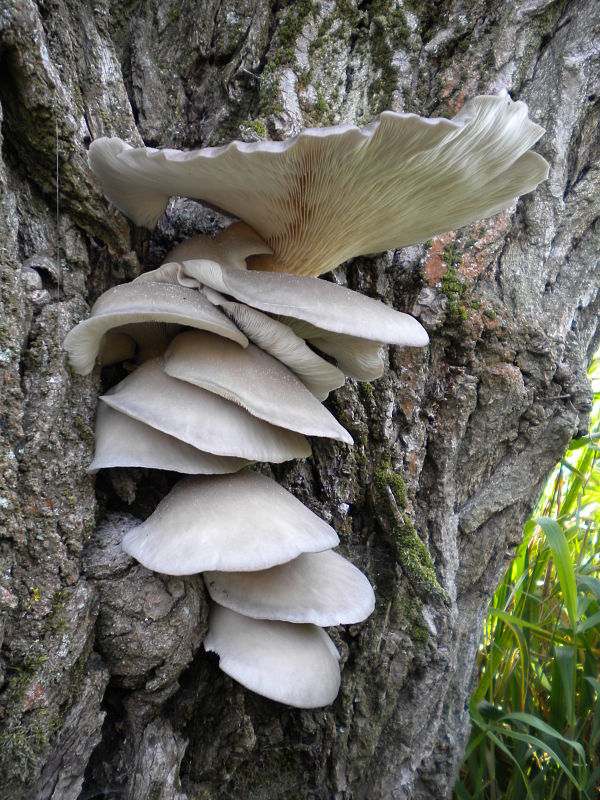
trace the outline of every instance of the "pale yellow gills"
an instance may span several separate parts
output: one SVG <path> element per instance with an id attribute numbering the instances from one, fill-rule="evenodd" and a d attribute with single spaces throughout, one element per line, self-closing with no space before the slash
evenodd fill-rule
<path id="1" fill-rule="evenodd" d="M 305 321 L 326 331 L 353 336 L 374 341 L 406 346 L 422 347 L 428 344 L 428 334 L 418 321 L 409 315 L 395 310 L 377 300 L 328 281 L 312 277 L 275 273 L 226 269 L 214 261 L 199 260 L 184 262 L 183 267 L 185 273 L 204 285 L 264 312 Z"/>
<path id="2" fill-rule="evenodd" d="M 89 164 L 102 183 L 105 195 L 138 225 L 153 227 L 172 195 L 182 195 L 207 202 L 247 222 L 272 249 L 273 255 L 253 256 L 248 265 L 259 269 L 318 276 L 354 256 L 413 244 L 493 214 L 510 205 L 518 196 L 530 192 L 547 177 L 548 165 L 543 158 L 530 150 L 544 130 L 528 118 L 527 106 L 502 92 L 497 96 L 479 96 L 466 103 L 452 120 L 385 111 L 379 118 L 362 129 L 349 125 L 303 131 L 296 137 L 283 142 L 232 143 L 226 146 L 187 152 L 132 147 L 118 139 L 98 139 L 90 145 Z"/>
<path id="3" fill-rule="evenodd" d="M 104 336 L 110 330 L 134 323 L 168 323 L 208 330 L 230 339 L 243 346 L 247 346 L 247 338 L 226 315 L 221 312 L 198 291 L 175 284 L 134 281 L 114 287 L 101 295 L 92 308 L 89 318 L 81 322 L 68 333 L 62 347 L 68 352 L 71 365 L 77 373 L 86 374 L 92 370 L 104 343 Z M 135 340 L 134 328 L 125 332 Z"/>
<path id="4" fill-rule="evenodd" d="M 296 374 L 307 388 L 321 401 L 325 400 L 330 392 L 344 384 L 344 374 L 338 368 L 319 356 L 308 346 L 304 340 L 293 332 L 290 327 L 247 305 L 228 300 L 219 293 L 205 286 L 202 290 L 209 300 L 222 308 L 244 334 L 255 344 L 278 360 Z"/>
<path id="5" fill-rule="evenodd" d="M 249 464 L 248 460 L 203 452 L 181 441 L 120 412 L 101 402 L 98 406 L 96 422 L 96 443 L 94 459 L 88 468 L 88 472 L 95 472 L 99 469 L 117 467 L 142 467 L 168 470 L 186 474 L 223 474 L 236 472 Z"/>
<path id="6" fill-rule="evenodd" d="M 145 363 L 101 397 L 105 403 L 120 412 L 206 452 L 255 461 L 279 462 L 310 456 L 310 446 L 303 435 L 270 424 L 253 416 L 236 404 L 190 384 L 170 377 L 163 370 L 162 359 L 153 359 Z"/>
<path id="7" fill-rule="evenodd" d="M 330 638 L 321 628 L 313 625 L 251 619 L 215 604 L 211 610 L 208 633 L 204 641 L 204 650 L 217 653 L 221 670 L 250 690 L 273 700 L 299 708 L 318 708 L 331 704 L 336 698 L 340 685 L 339 654 Z"/>
<path id="8" fill-rule="evenodd" d="M 147 520 L 127 533 L 123 541 L 124 549 L 146 567 L 161 573 L 176 575 L 194 574 L 208 570 L 240 571 L 265 569 L 291 560 L 304 552 L 316 552 L 335 547 L 339 541 L 334 530 L 276 482 L 258 473 L 244 471 L 230 476 L 187 478 L 177 483 Z"/>
<path id="9" fill-rule="evenodd" d="M 339 334 L 322 329 L 308 323 L 290 318 L 281 319 L 298 335 L 322 352 L 335 358 L 338 366 L 347 376 L 360 381 L 371 381 L 383 376 L 384 366 L 382 355 L 383 343 L 345 334 Z"/>
<path id="10" fill-rule="evenodd" d="M 296 623 L 310 623 L 325 627 L 362 622 L 374 611 L 375 599 L 372 587 L 362 572 L 340 555 L 330 550 L 322 552 L 302 554 L 292 561 L 269 569 L 256 572 L 207 572 L 203 575 L 212 600 L 239 613 L 255 618 L 286 621 Z"/>
<path id="11" fill-rule="evenodd" d="M 253 344 L 244 349 L 232 342 L 214 334 L 197 331 L 180 333 L 173 341 L 164 355 L 164 369 L 168 375 L 214 393 L 243 407 L 251 414 L 272 424 L 310 436 L 327 437 L 350 444 L 354 442 L 350 435 L 292 372 L 280 362 Z"/>
<path id="12" fill-rule="evenodd" d="M 231 225 L 215 236 L 200 235 L 184 241 L 175 247 L 165 258 L 165 262 L 174 262 L 181 263 L 185 260 L 203 258 L 216 261 L 229 268 L 240 269 L 246 269 L 246 259 L 252 255 L 272 253 L 271 249 L 247 224 L 238 222 Z"/>

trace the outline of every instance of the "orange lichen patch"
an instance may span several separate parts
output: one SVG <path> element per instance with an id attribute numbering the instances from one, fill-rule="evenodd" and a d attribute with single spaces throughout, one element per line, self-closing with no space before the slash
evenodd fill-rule
<path id="1" fill-rule="evenodd" d="M 447 265 L 444 256 L 444 248 L 453 238 L 453 233 L 450 232 L 434 238 L 428 253 L 424 271 L 425 279 L 429 286 L 433 287 L 437 285 L 447 270 Z"/>
<path id="2" fill-rule="evenodd" d="M 487 268 L 493 258 L 495 250 L 499 249 L 510 226 L 510 219 L 507 212 L 502 212 L 489 221 L 483 233 L 473 244 L 471 248 L 465 250 L 459 269 L 460 278 L 473 280 Z M 477 223 L 470 227 L 480 231 L 482 226 Z"/>
<path id="3" fill-rule="evenodd" d="M 29 687 L 26 693 L 23 709 L 25 712 L 35 707 L 43 707 L 48 705 L 48 700 L 44 688 L 40 682 L 34 682 Z"/>

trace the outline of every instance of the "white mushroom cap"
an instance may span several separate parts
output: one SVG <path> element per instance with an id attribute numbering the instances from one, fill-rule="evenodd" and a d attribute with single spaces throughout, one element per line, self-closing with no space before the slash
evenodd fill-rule
<path id="1" fill-rule="evenodd" d="M 264 569 L 292 560 L 301 553 L 325 550 L 337 545 L 339 540 L 334 530 L 273 480 L 255 472 L 241 472 L 234 475 L 184 479 L 177 484 L 145 522 L 128 532 L 123 541 L 123 548 L 147 568 L 171 575 L 195 574 L 207 570 L 239 571 Z"/>
<path id="2" fill-rule="evenodd" d="M 231 295 L 241 302 L 268 313 L 302 320 L 327 331 L 354 336 L 378 342 L 420 347 L 428 344 L 428 334 L 417 320 L 378 301 L 334 283 L 311 277 L 278 273 L 225 269 L 215 261 L 198 260 L 184 262 L 183 271 L 201 283 L 223 294 Z"/>
<path id="3" fill-rule="evenodd" d="M 104 403 L 99 403 L 96 421 L 96 445 L 94 458 L 87 470 L 91 473 L 103 468 L 120 467 L 142 467 L 169 470 L 187 474 L 220 474 L 236 472 L 250 463 L 244 459 L 216 455 L 198 450 L 190 445 L 140 422 L 113 409 Z"/>
<path id="4" fill-rule="evenodd" d="M 308 340 L 314 347 L 335 358 L 340 369 L 349 377 L 362 381 L 369 381 L 377 379 L 383 375 L 384 367 L 382 356 L 383 343 L 343 334 L 332 333 L 302 321 L 287 318 L 285 322 L 296 334 Z"/>
<path id="5" fill-rule="evenodd" d="M 226 267 L 237 269 L 246 269 L 246 260 L 250 255 L 265 254 L 272 254 L 272 250 L 256 233 L 251 227 L 241 222 L 231 224 L 215 237 L 202 235 L 186 240 L 175 247 L 165 258 L 165 262 L 182 262 L 190 259 L 205 258 L 216 261 Z"/>
<path id="6" fill-rule="evenodd" d="M 329 392 L 342 386 L 344 382 L 344 374 L 337 368 L 319 356 L 307 346 L 304 340 L 297 335 L 286 325 L 249 306 L 236 302 L 226 300 L 221 294 L 205 286 L 202 290 L 210 301 L 219 306 L 228 314 L 238 327 L 253 343 L 285 365 L 296 374 L 308 389 L 321 401 L 327 398 Z"/>
<path id="7" fill-rule="evenodd" d="M 503 93 L 497 96 L 480 96 L 466 103 L 455 119 L 426 119 L 410 114 L 386 112 L 362 130 L 350 125 L 304 130 L 296 137 L 283 142 L 233 143 L 226 146 L 187 152 L 146 148 L 135 149 L 117 139 L 99 139 L 92 143 L 88 156 L 91 168 L 101 180 L 107 197 L 137 224 L 153 227 L 172 195 L 183 195 L 207 202 L 247 222 L 273 250 L 274 256 L 252 257 L 252 265 L 262 269 L 317 276 L 354 256 L 412 244 L 493 214 L 511 204 L 516 197 L 533 190 L 547 175 L 548 165 L 542 157 L 529 151 L 544 130 L 527 118 L 527 106 Z"/>
<path id="8" fill-rule="evenodd" d="M 104 402 L 118 411 L 206 452 L 256 461 L 280 462 L 310 455 L 310 447 L 304 436 L 269 424 L 253 416 L 237 405 L 214 394 L 170 377 L 164 372 L 161 359 L 152 359 L 141 366 L 101 397 Z"/>
<path id="9" fill-rule="evenodd" d="M 243 346 L 247 346 L 247 339 L 234 324 L 199 292 L 182 286 L 163 283 L 133 281 L 110 289 L 99 298 L 92 308 L 90 317 L 80 323 L 68 333 L 63 343 L 63 348 L 68 351 L 70 362 L 77 373 L 86 374 L 92 370 L 97 356 L 102 347 L 104 335 L 112 329 L 133 323 L 148 322 L 171 323 L 208 330 L 233 340 Z M 134 333 L 126 332 L 134 338 Z"/>
<path id="10" fill-rule="evenodd" d="M 220 669 L 250 690 L 273 700 L 300 708 L 317 708 L 331 704 L 337 696 L 340 684 L 339 653 L 328 635 L 320 628 L 313 625 L 251 619 L 215 604 L 211 610 L 208 633 L 204 641 L 205 651 L 218 653 Z"/>
<path id="11" fill-rule="evenodd" d="M 204 577 L 209 593 L 214 601 L 241 614 L 254 618 L 286 621 L 296 623 L 312 623 L 323 627 L 357 623 L 367 618 L 375 608 L 375 599 L 372 587 L 362 572 L 340 555 L 331 550 L 315 553 L 303 553 L 292 561 L 259 572 L 205 572 Z"/>
<path id="12" fill-rule="evenodd" d="M 164 356 L 165 372 L 172 377 L 187 382 L 225 398 L 243 407 L 251 414 L 272 424 L 307 435 L 332 438 L 350 444 L 354 443 L 352 437 L 302 383 L 299 379 L 282 364 L 271 356 L 252 344 L 245 349 L 230 341 L 210 333 L 190 330 L 179 335 L 173 340 Z"/>

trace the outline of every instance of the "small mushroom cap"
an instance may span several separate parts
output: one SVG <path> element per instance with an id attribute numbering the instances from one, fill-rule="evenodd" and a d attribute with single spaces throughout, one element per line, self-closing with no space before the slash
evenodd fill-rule
<path id="1" fill-rule="evenodd" d="M 68 351 L 71 364 L 77 373 L 86 374 L 92 370 L 97 356 L 103 344 L 103 336 L 112 329 L 135 323 L 146 322 L 173 323 L 190 327 L 209 330 L 232 340 L 243 346 L 247 346 L 247 339 L 234 324 L 198 291 L 178 285 L 134 281 L 111 288 L 99 298 L 92 308 L 90 317 L 80 323 L 68 333 L 63 343 L 63 348 Z"/>
<path id="2" fill-rule="evenodd" d="M 384 364 L 382 357 L 383 343 L 349 335 L 333 333 L 322 329 L 305 322 L 289 318 L 284 321 L 296 334 L 308 340 L 314 347 L 336 359 L 339 368 L 348 376 L 360 381 L 371 381 L 383 376 Z"/>
<path id="3" fill-rule="evenodd" d="M 427 346 L 428 334 L 418 321 L 409 315 L 398 311 L 374 299 L 336 284 L 316 278 L 289 274 L 225 269 L 215 261 L 198 260 L 184 262 L 183 269 L 186 274 L 220 293 L 232 296 L 241 302 L 265 312 L 305 321 L 326 331 L 355 336 L 373 341 L 416 347 Z"/>
<path id="4" fill-rule="evenodd" d="M 325 631 L 313 625 L 251 619 L 215 604 L 211 610 L 208 633 L 204 641 L 205 651 L 218 653 L 220 669 L 250 690 L 273 700 L 300 708 L 317 708 L 331 704 L 337 696 L 340 684 L 339 653 Z"/>
<path id="5" fill-rule="evenodd" d="M 307 346 L 304 340 L 297 335 L 286 325 L 253 308 L 244 304 L 226 300 L 221 294 L 205 286 L 202 290 L 210 301 L 219 306 L 228 314 L 238 327 L 253 343 L 285 365 L 296 374 L 308 389 L 321 401 L 327 398 L 329 392 L 344 385 L 344 374 L 337 368 L 319 356 Z"/>
<path id="6" fill-rule="evenodd" d="M 176 262 L 181 263 L 185 260 L 203 258 L 216 261 L 226 267 L 237 269 L 246 269 L 246 260 L 250 255 L 267 254 L 272 254 L 272 250 L 258 235 L 251 227 L 241 222 L 231 224 L 215 237 L 200 235 L 184 241 L 173 249 L 165 258 L 165 262 Z"/>
<path id="7" fill-rule="evenodd" d="M 165 354 L 165 372 L 172 377 L 187 382 L 225 398 L 243 407 L 251 414 L 272 424 L 310 436 L 329 437 L 349 444 L 353 443 L 352 437 L 335 419 L 293 373 L 277 360 L 251 343 L 245 350 L 232 342 L 210 333 L 190 330 L 176 337 Z"/>
<path id="8" fill-rule="evenodd" d="M 123 548 L 147 568 L 171 575 L 195 574 L 207 570 L 242 571 L 260 570 L 292 560 L 302 553 L 325 550 L 337 545 L 339 540 L 334 530 L 273 480 L 255 472 L 241 472 L 234 475 L 184 479 L 177 484 L 145 522 L 128 532 L 123 541 Z"/>
<path id="9" fill-rule="evenodd" d="M 303 553 L 292 561 L 259 572 L 205 572 L 204 577 L 207 588 L 214 601 L 241 614 L 254 618 L 286 621 L 296 623 L 312 623 L 324 627 L 342 624 L 354 624 L 366 619 L 375 608 L 375 599 L 372 587 L 362 572 L 340 555 L 331 550 L 315 553 Z"/>
<path id="10" fill-rule="evenodd" d="M 163 370 L 162 359 L 149 360 L 100 398 L 108 405 L 122 413 L 208 453 L 257 461 L 279 462 L 309 456 L 310 446 L 304 436 L 269 424 L 251 415 L 239 406 L 212 393 L 168 376 Z"/>
<path id="11" fill-rule="evenodd" d="M 529 151 L 544 130 L 528 119 L 527 106 L 503 93 L 497 96 L 480 96 L 466 103 L 455 119 L 425 119 L 411 114 L 387 112 L 362 129 L 347 125 L 302 131 L 297 137 L 283 142 L 233 143 L 226 146 L 187 152 L 146 148 L 134 149 L 118 139 L 97 139 L 89 149 L 90 166 L 102 182 L 106 196 L 137 224 L 153 227 L 172 195 L 183 195 L 207 202 L 247 222 L 273 250 L 273 256 L 251 257 L 251 267 L 298 274 L 319 275 L 354 256 L 413 244 L 493 214 L 511 204 L 516 197 L 531 191 L 547 177 L 548 165 L 542 157 Z"/>
<path id="12" fill-rule="evenodd" d="M 118 329 L 114 329 L 109 331 L 105 334 L 101 350 L 98 356 L 98 363 L 102 366 L 107 366 L 134 358 L 136 350 L 136 342 L 131 336 Z"/>
<path id="13" fill-rule="evenodd" d="M 99 403 L 96 421 L 96 445 L 94 458 L 87 470 L 91 473 L 103 468 L 122 467 L 142 467 L 169 470 L 187 474 L 220 474 L 236 472 L 250 463 L 244 459 L 216 455 L 198 450 L 190 445 L 119 412 L 104 403 Z"/>

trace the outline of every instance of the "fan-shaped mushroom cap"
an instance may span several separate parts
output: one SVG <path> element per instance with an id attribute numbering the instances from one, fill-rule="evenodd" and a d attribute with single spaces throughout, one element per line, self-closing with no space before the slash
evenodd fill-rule
<path id="1" fill-rule="evenodd" d="M 207 202 L 247 222 L 273 250 L 273 256 L 252 257 L 253 266 L 262 269 L 309 275 L 322 274 L 351 257 L 412 244 L 493 214 L 511 204 L 515 197 L 533 190 L 547 175 L 548 165 L 542 157 L 528 150 L 543 134 L 543 129 L 528 119 L 526 105 L 503 94 L 496 96 L 480 96 L 466 103 L 455 119 L 426 119 L 410 114 L 387 112 L 362 129 L 347 125 L 302 131 L 297 137 L 283 142 L 233 143 L 226 146 L 187 152 L 146 148 L 135 149 L 117 139 L 99 139 L 92 143 L 89 153 L 90 166 L 102 182 L 106 196 L 137 224 L 152 228 L 172 195 L 183 195 Z"/>
<path id="2" fill-rule="evenodd" d="M 271 356 L 251 343 L 245 350 L 232 342 L 213 334 L 197 331 L 190 331 L 177 335 L 164 355 L 165 372 L 172 377 L 187 382 L 225 398 L 243 407 L 251 414 L 272 424 L 307 435 L 332 438 L 349 444 L 353 443 L 352 437 L 302 383 L 299 379 L 282 364 Z"/>
<path id="3" fill-rule="evenodd" d="M 339 541 L 334 530 L 276 482 L 258 473 L 242 472 L 229 476 L 186 478 L 179 482 L 144 523 L 127 533 L 123 541 L 123 548 L 147 568 L 171 575 L 193 574 L 207 570 L 239 571 L 264 569 L 293 559 L 301 553 L 320 551 L 336 546 Z"/>
<path id="4" fill-rule="evenodd" d="M 383 343 L 349 335 L 333 333 L 299 320 L 288 318 L 284 321 L 296 334 L 308 340 L 314 347 L 335 358 L 340 369 L 349 377 L 362 381 L 370 381 L 383 376 L 384 366 L 382 355 Z"/>
<path id="5" fill-rule="evenodd" d="M 216 261 L 226 267 L 237 269 L 246 269 L 246 260 L 250 255 L 265 254 L 272 254 L 272 250 L 258 235 L 251 227 L 244 223 L 238 222 L 229 226 L 214 237 L 210 236 L 200 235 L 184 241 L 175 247 L 165 258 L 165 262 L 176 262 L 181 263 L 185 260 L 203 258 Z"/>
<path id="6" fill-rule="evenodd" d="M 327 331 L 354 336 L 375 341 L 407 346 L 424 346 L 429 342 L 427 333 L 417 320 L 376 300 L 336 284 L 316 278 L 289 274 L 225 269 L 215 261 L 199 260 L 183 262 L 183 271 L 205 285 L 223 294 L 231 295 L 241 302 L 265 312 L 302 320 Z"/>
<path id="7" fill-rule="evenodd" d="M 304 436 L 269 424 L 251 415 L 239 406 L 212 393 L 171 377 L 164 372 L 161 359 L 153 359 L 144 364 L 101 397 L 104 402 L 118 411 L 206 452 L 256 461 L 278 462 L 308 456 L 311 448 Z"/>
<path id="8" fill-rule="evenodd" d="M 285 365 L 296 374 L 308 389 L 321 401 L 327 398 L 329 392 L 343 385 L 345 376 L 340 370 L 319 356 L 307 346 L 304 340 L 298 336 L 286 325 L 247 305 L 226 300 L 221 294 L 205 286 L 202 291 L 212 303 L 220 306 L 251 341 Z"/>
<path id="9" fill-rule="evenodd" d="M 94 459 L 88 468 L 89 473 L 103 468 L 120 467 L 142 467 L 169 470 L 187 474 L 220 474 L 236 472 L 249 464 L 248 460 L 238 458 L 216 455 L 198 450 L 190 445 L 117 411 L 104 403 L 99 403 L 96 421 L 96 443 Z"/>
<path id="10" fill-rule="evenodd" d="M 80 323 L 68 333 L 63 343 L 63 348 L 68 351 L 70 362 L 77 373 L 86 374 L 92 370 L 97 356 L 103 344 L 103 337 L 109 330 L 133 323 L 146 322 L 172 323 L 211 331 L 234 341 L 243 346 L 247 346 L 247 339 L 234 324 L 198 291 L 180 286 L 163 283 L 133 281 L 110 289 L 99 298 L 92 308 L 90 317 Z M 134 339 L 136 334 L 126 331 Z"/>
<path id="11" fill-rule="evenodd" d="M 205 651 L 218 653 L 220 669 L 250 690 L 276 701 L 300 708 L 317 708 L 331 704 L 336 698 L 340 686 L 339 653 L 325 631 L 313 625 L 251 619 L 215 604 L 211 610 L 208 633 L 204 641 Z"/>
<path id="12" fill-rule="evenodd" d="M 375 597 L 369 581 L 357 568 L 344 558 L 331 550 L 315 553 L 304 553 L 292 561 L 259 572 L 205 572 L 204 577 L 209 593 L 214 601 L 237 612 L 254 618 L 286 621 L 296 623 L 312 623 L 323 627 L 357 623 L 367 618 L 374 611 Z"/>

